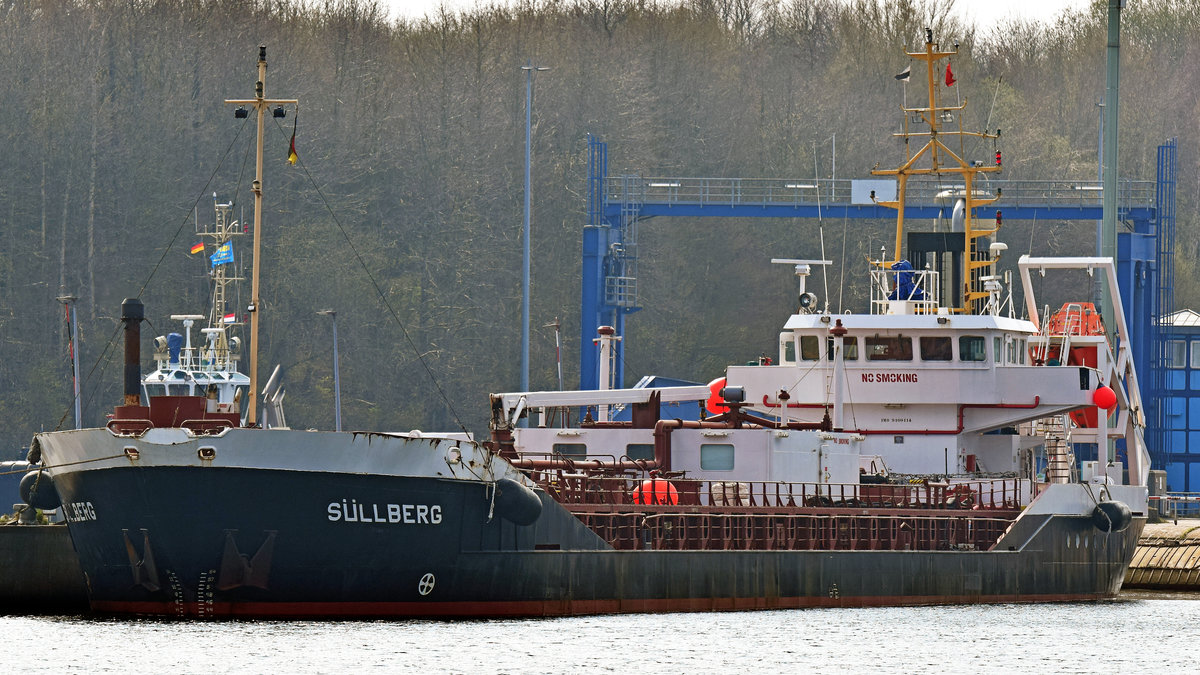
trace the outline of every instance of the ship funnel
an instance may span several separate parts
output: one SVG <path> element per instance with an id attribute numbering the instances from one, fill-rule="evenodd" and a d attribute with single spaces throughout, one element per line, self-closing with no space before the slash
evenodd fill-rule
<path id="1" fill-rule="evenodd" d="M 138 298 L 127 298 L 122 301 L 121 310 L 121 319 L 124 323 L 125 352 L 124 373 L 124 406 L 137 406 L 140 402 L 140 324 L 144 317 L 144 305 Z"/>

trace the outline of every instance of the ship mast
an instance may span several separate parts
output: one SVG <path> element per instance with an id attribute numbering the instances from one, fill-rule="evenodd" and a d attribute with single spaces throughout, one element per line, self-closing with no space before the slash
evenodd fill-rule
<path id="1" fill-rule="evenodd" d="M 253 106 L 257 115 L 256 176 L 252 186 L 254 207 L 251 301 L 248 310 L 250 321 L 249 377 L 250 382 L 247 400 L 246 426 L 256 426 L 257 371 L 259 344 L 260 266 L 263 170 L 264 130 L 263 126 L 264 116 L 269 107 L 276 106 L 273 116 L 283 117 L 283 104 L 297 105 L 298 101 L 294 99 L 265 99 L 265 78 L 267 66 L 265 45 L 259 45 L 258 76 L 255 85 L 255 99 L 227 99 L 225 103 L 241 106 Z M 243 118 L 246 111 L 240 108 L 234 113 Z"/>
<path id="2" fill-rule="evenodd" d="M 969 313 L 974 302 L 990 295 L 978 285 L 981 269 L 995 265 L 997 260 L 989 252 L 977 250 L 981 238 L 995 234 L 1000 227 L 999 216 L 994 227 L 977 230 L 973 217 L 975 208 L 993 203 L 1000 196 L 990 197 L 976 194 L 974 183 L 976 174 L 1001 172 L 1000 152 L 996 153 L 996 164 L 988 166 L 966 160 L 943 142 L 946 137 L 957 138 L 960 142 L 968 137 L 997 140 L 1000 136 L 999 129 L 995 133 L 963 131 L 961 115 L 955 114 L 966 107 L 966 98 L 959 105 L 939 105 L 939 62 L 958 54 L 958 45 L 951 51 L 944 51 L 934 42 L 931 29 L 926 29 L 926 41 L 923 52 L 905 52 L 910 58 L 926 63 L 928 103 L 925 107 L 902 107 L 905 117 L 903 131 L 892 135 L 905 139 L 906 160 L 898 169 L 872 169 L 871 175 L 896 177 L 898 182 L 896 201 L 876 201 L 878 205 L 896 209 L 898 213 L 894 253 L 891 260 L 880 260 L 875 263 L 884 268 L 902 259 L 902 239 L 904 227 L 904 206 L 909 176 L 940 176 L 944 174 L 959 174 L 963 179 L 964 223 L 964 285 L 961 304 L 951 311 Z M 951 79 L 951 70 L 946 66 L 946 88 L 957 82 Z M 943 122 L 957 121 L 956 128 L 942 128 Z M 918 130 L 910 129 L 910 122 L 922 125 Z M 919 149 L 913 152 L 914 141 L 920 142 Z"/>

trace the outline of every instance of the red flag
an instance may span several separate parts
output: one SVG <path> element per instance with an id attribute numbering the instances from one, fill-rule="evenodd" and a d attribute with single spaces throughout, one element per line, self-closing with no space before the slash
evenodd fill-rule
<path id="1" fill-rule="evenodd" d="M 956 85 L 956 80 L 951 70 L 951 66 L 948 62 L 945 73 L 945 83 L 947 87 Z"/>

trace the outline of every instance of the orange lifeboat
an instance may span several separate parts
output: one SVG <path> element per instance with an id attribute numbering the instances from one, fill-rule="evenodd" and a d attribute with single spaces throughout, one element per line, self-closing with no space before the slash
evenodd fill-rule
<path id="1" fill-rule="evenodd" d="M 1045 365 L 1056 365 L 1079 366 L 1094 368 L 1098 367 L 1098 347 L 1094 344 L 1074 345 L 1068 340 L 1060 340 L 1055 344 L 1054 338 L 1061 338 L 1081 336 L 1104 336 L 1105 332 L 1100 313 L 1093 303 L 1066 303 L 1049 318 L 1047 329 L 1047 333 L 1051 341 L 1045 353 L 1044 361 Z M 1079 427 L 1092 429 L 1098 425 L 1098 411 L 1096 407 L 1091 406 L 1070 413 L 1071 420 Z M 1069 344 L 1066 355 L 1062 353 L 1063 343 Z M 1037 356 L 1031 348 L 1031 356 L 1036 361 Z"/>

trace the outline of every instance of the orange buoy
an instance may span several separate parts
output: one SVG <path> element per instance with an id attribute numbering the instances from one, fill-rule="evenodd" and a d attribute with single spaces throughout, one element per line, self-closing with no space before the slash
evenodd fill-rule
<path id="1" fill-rule="evenodd" d="M 726 378 L 722 377 L 711 381 L 708 385 L 710 396 L 705 403 L 705 407 L 707 411 L 713 414 L 719 414 L 729 411 L 728 406 L 724 405 L 724 399 L 721 395 L 721 391 L 726 385 Z"/>
<path id="2" fill-rule="evenodd" d="M 640 486 L 634 489 L 632 496 L 634 504 L 671 505 L 678 505 L 678 492 L 674 485 L 664 479 L 652 478 L 642 482 Z"/>
<path id="3" fill-rule="evenodd" d="M 1117 403 L 1117 397 L 1114 391 L 1110 388 L 1106 386 L 1100 386 L 1093 394 L 1093 402 L 1096 406 L 1110 411 Z"/>

